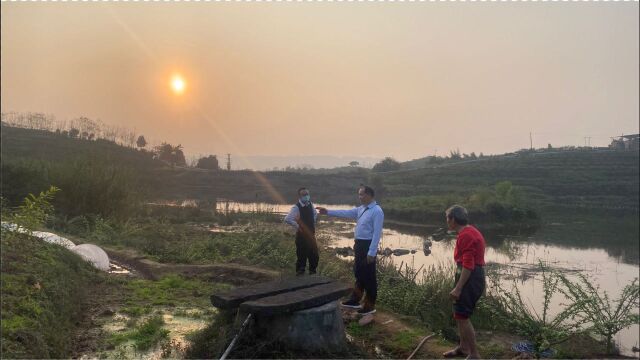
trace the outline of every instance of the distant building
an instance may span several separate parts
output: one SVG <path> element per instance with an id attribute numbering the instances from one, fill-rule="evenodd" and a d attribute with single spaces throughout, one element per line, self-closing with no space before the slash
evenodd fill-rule
<path id="1" fill-rule="evenodd" d="M 639 150 L 640 140 L 640 134 L 633 134 L 631 135 L 623 135 L 619 137 L 613 137 L 609 148 L 616 150 Z"/>

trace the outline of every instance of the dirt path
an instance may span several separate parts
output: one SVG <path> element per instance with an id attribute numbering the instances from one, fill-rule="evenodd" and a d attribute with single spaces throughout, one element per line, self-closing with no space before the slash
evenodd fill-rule
<path id="1" fill-rule="evenodd" d="M 180 264 L 166 264 L 153 261 L 143 256 L 132 250 L 119 250 L 103 247 L 109 256 L 111 261 L 132 271 L 136 274 L 143 278 L 151 280 L 156 280 L 166 274 L 174 273 L 181 274 L 188 277 L 193 276 L 203 276 L 217 282 L 227 283 L 235 285 L 243 285 L 263 281 L 269 281 L 277 278 L 281 275 L 279 272 L 255 267 L 235 264 L 218 264 L 202 265 Z"/>
<path id="2" fill-rule="evenodd" d="M 127 277 L 136 277 L 148 280 L 157 280 L 168 274 L 180 274 L 188 278 L 197 277 L 217 283 L 224 283 L 238 286 L 272 280 L 280 276 L 279 272 L 254 267 L 232 264 L 193 265 L 183 264 L 163 264 L 148 259 L 132 250 L 119 250 L 103 247 L 113 263 L 123 267 L 131 272 L 130 274 L 104 274 L 100 279 L 91 285 L 87 292 L 87 300 L 78 311 L 83 312 L 83 317 L 77 326 L 73 339 L 73 344 L 72 358 L 78 358 L 86 354 L 94 353 L 103 346 L 104 339 L 109 336 L 102 327 L 105 318 L 113 317 L 124 304 L 125 295 L 128 290 L 125 285 Z"/>

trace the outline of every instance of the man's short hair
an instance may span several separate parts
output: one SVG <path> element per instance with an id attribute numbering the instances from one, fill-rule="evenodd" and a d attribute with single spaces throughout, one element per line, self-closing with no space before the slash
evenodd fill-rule
<path id="1" fill-rule="evenodd" d="M 305 187 L 301 187 L 297 190 L 297 194 L 300 195 L 300 192 L 304 190 L 309 190 Z"/>
<path id="2" fill-rule="evenodd" d="M 362 188 L 365 194 L 367 194 L 371 196 L 371 197 L 375 197 L 375 193 L 374 189 L 370 187 L 365 185 L 361 185 L 360 188 Z"/>
<path id="3" fill-rule="evenodd" d="M 453 205 L 446 210 L 446 215 L 448 219 L 453 219 L 454 222 L 459 225 L 467 225 L 469 221 L 468 217 L 468 213 L 466 209 L 459 205 Z"/>

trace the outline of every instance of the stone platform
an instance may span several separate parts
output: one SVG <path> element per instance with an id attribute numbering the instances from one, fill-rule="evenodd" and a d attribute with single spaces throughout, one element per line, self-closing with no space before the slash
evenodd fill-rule
<path id="1" fill-rule="evenodd" d="M 350 293 L 351 287 L 326 277 L 316 276 L 299 276 L 237 288 L 226 292 L 212 295 L 210 300 L 214 306 L 223 309 L 238 309 L 238 319 L 242 319 L 251 313 L 253 317 L 252 333 L 257 337 L 272 341 L 280 341 L 292 348 L 311 352 L 331 349 L 338 351 L 346 346 L 346 341 L 342 316 L 337 300 Z"/>

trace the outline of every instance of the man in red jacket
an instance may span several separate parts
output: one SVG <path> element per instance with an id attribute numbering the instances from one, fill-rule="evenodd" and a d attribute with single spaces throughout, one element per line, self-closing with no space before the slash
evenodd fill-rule
<path id="1" fill-rule="evenodd" d="M 446 219 L 449 230 L 455 230 L 458 234 L 453 256 L 457 266 L 455 277 L 456 284 L 449 297 L 454 301 L 453 310 L 460 337 L 460 342 L 458 347 L 443 354 L 444 357 L 467 356 L 468 359 L 480 359 L 477 348 L 474 329 L 469 319 L 477 302 L 485 290 L 484 257 L 485 241 L 481 233 L 474 227 L 468 224 L 468 214 L 466 208 L 455 205 L 446 210 Z"/>

